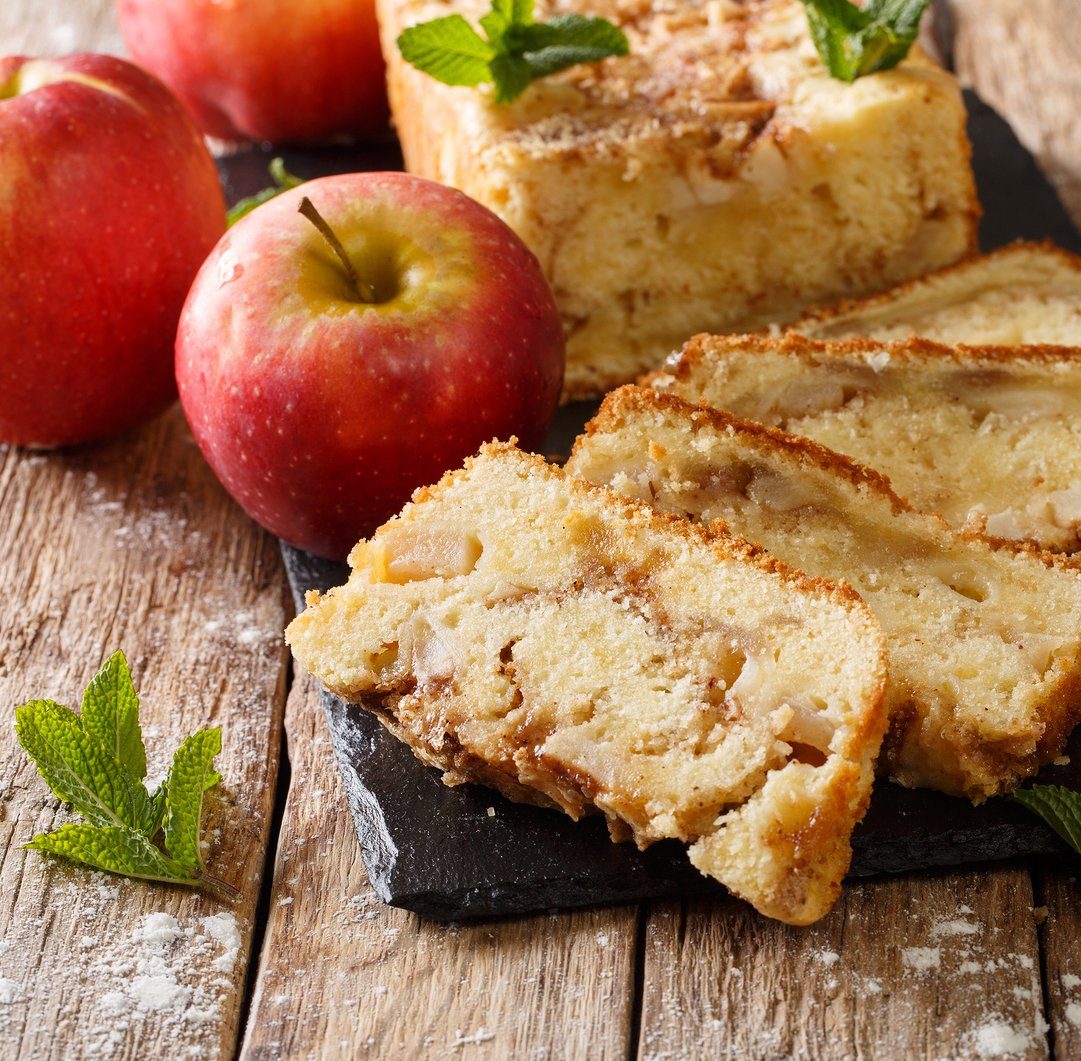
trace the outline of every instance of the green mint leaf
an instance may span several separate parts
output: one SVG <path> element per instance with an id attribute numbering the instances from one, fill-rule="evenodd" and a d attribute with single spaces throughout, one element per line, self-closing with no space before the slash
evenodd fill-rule
<path id="1" fill-rule="evenodd" d="M 461 15 L 452 15 L 410 27 L 400 35 L 397 42 L 403 58 L 417 68 L 446 84 L 468 86 L 493 82 L 495 103 L 509 103 L 518 97 L 533 80 L 579 64 L 627 54 L 628 40 L 620 29 L 602 18 L 566 13 L 543 23 L 534 23 L 533 0 L 492 0 L 491 10 L 478 20 L 488 39 L 484 40 Z"/>
<path id="2" fill-rule="evenodd" d="M 917 37 L 920 21 L 930 0 L 870 0 L 860 9 L 847 0 L 803 0 L 811 36 L 822 62 L 833 77 L 848 82 L 875 72 L 891 69 L 906 57 Z"/>
<path id="3" fill-rule="evenodd" d="M 534 23 L 534 0 L 492 0 L 492 10 L 478 20 L 492 45 L 496 45 L 511 26 L 525 26 Z"/>
<path id="4" fill-rule="evenodd" d="M 508 41 L 513 52 L 523 54 L 533 71 L 534 78 L 541 77 L 578 64 L 598 61 L 607 57 L 628 54 L 628 42 L 624 32 L 602 18 L 587 18 L 577 14 L 564 14 L 556 17 L 544 23 L 515 27 L 508 31 Z"/>
<path id="5" fill-rule="evenodd" d="M 407 28 L 398 36 L 397 43 L 403 57 L 414 66 L 445 84 L 461 86 L 474 86 L 492 80 L 489 64 L 496 54 L 495 49 L 477 33 L 461 15 L 451 15 Z"/>
<path id="6" fill-rule="evenodd" d="M 491 72 L 495 90 L 494 97 L 495 102 L 501 104 L 512 102 L 528 87 L 534 76 L 527 60 L 523 57 L 506 54 L 501 54 L 491 61 Z"/>
<path id="7" fill-rule="evenodd" d="M 1015 792 L 1012 798 L 1043 818 L 1077 853 L 1081 854 L 1081 793 L 1060 786 L 1048 785 L 1035 785 L 1028 789 Z"/>
<path id="8" fill-rule="evenodd" d="M 151 800 L 144 787 L 97 738 L 86 731 L 75 713 L 50 700 L 36 700 L 16 708 L 16 732 L 20 742 L 57 798 L 68 804 L 94 824 L 126 827 L 142 832 L 148 827 L 153 814 Z"/>
<path id="9" fill-rule="evenodd" d="M 213 769 L 213 759 L 221 750 L 221 732 L 218 727 L 199 731 L 185 740 L 176 753 L 165 784 L 164 844 L 171 857 L 179 864 L 192 871 L 200 871 L 204 868 L 199 843 L 202 807 L 205 790 L 220 778 Z"/>
<path id="10" fill-rule="evenodd" d="M 272 185 L 251 196 L 239 200 L 228 212 L 228 227 L 232 225 L 262 204 L 274 198 L 285 191 L 303 184 L 304 180 L 288 172 L 282 158 L 276 157 L 268 164 L 268 171 L 273 182 Z"/>
<path id="11" fill-rule="evenodd" d="M 101 870 L 133 877 L 164 882 L 190 885 L 199 883 L 198 878 L 161 852 L 143 836 L 121 827 L 81 824 L 65 824 L 54 832 L 36 835 L 24 848 L 67 858 Z"/>
<path id="12" fill-rule="evenodd" d="M 122 763 L 137 781 L 145 778 L 147 769 L 146 754 L 138 718 L 139 702 L 126 659 L 121 651 L 117 651 L 93 679 L 83 695 L 81 719 L 83 729 L 94 737 Z"/>

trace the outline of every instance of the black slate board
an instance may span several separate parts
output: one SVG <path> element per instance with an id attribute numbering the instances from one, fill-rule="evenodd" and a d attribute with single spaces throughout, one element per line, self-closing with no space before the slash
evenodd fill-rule
<path id="1" fill-rule="evenodd" d="M 691 868 L 679 844 L 661 843 L 642 853 L 629 844 L 611 844 L 601 818 L 575 823 L 557 813 L 512 803 L 479 786 L 444 787 L 437 771 L 423 766 L 371 716 L 324 693 L 331 736 L 363 854 L 374 887 L 385 901 L 437 919 L 457 919 L 661 896 L 721 893 L 721 888 Z M 878 784 L 868 815 L 854 836 L 853 877 L 1060 852 L 1065 848 L 1053 832 L 1016 804 L 996 799 L 976 809 L 965 801 L 884 783 Z M 985 213 L 981 228 L 981 245 L 987 250 L 1019 238 L 1050 238 L 1067 248 L 1081 253 L 1081 238 L 1046 179 L 1003 119 L 974 96 L 967 94 L 973 160 Z M 284 153 L 289 168 L 306 177 L 343 171 L 401 168 L 395 145 Z M 298 609 L 305 590 L 339 584 L 347 577 L 346 565 L 324 561 L 282 544 L 283 555 Z M 252 150 L 219 162 L 230 198 L 252 193 L 264 184 L 269 151 Z M 561 410 L 545 452 L 563 454 L 596 405 L 580 403 Z M 1081 730 L 1070 743 L 1071 765 L 1044 770 L 1039 780 L 1081 788 Z"/>

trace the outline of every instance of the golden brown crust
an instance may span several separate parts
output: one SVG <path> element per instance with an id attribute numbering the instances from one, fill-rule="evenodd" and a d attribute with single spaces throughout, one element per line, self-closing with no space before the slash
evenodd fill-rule
<path id="1" fill-rule="evenodd" d="M 986 360 L 1014 363 L 1025 360 L 1047 364 L 1058 362 L 1081 362 L 1081 348 L 1046 344 L 1019 346 L 952 346 L 917 337 L 901 341 L 878 341 L 865 339 L 821 340 L 790 333 L 779 337 L 756 334 L 721 336 L 702 333 L 692 337 L 660 370 L 646 374 L 637 381 L 643 387 L 653 387 L 666 376 L 685 381 L 697 363 L 707 356 L 732 351 L 763 355 L 774 354 L 804 359 L 812 362 L 850 357 L 864 357 L 887 353 L 891 359 L 917 361 L 948 360 L 960 365 Z"/>
<path id="2" fill-rule="evenodd" d="M 826 325 L 837 319 L 874 310 L 887 305 L 930 282 L 963 274 L 975 264 L 995 262 L 1015 256 L 1033 253 L 1056 258 L 1061 266 L 1076 273 L 1081 279 L 1081 256 L 1072 253 L 1057 245 L 1053 240 L 1047 238 L 1040 241 L 1017 241 L 985 254 L 979 254 L 975 249 L 957 262 L 926 274 L 900 283 L 887 291 L 864 297 L 845 299 L 831 305 L 815 309 L 787 328 L 788 334 L 802 334 L 804 329 L 811 330 Z"/>

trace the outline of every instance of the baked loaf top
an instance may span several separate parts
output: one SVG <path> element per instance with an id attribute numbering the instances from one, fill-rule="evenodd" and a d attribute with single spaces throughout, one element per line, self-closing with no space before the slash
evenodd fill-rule
<path id="1" fill-rule="evenodd" d="M 851 120 L 861 109 L 885 98 L 911 97 L 913 104 L 936 89 L 956 93 L 952 77 L 924 57 L 917 47 L 896 70 L 845 85 L 830 77 L 818 58 L 808 32 L 805 13 L 799 0 L 552 0 L 536 0 L 537 20 L 569 12 L 602 16 L 623 29 L 629 40 L 630 55 L 572 68 L 536 82 L 512 105 L 492 106 L 483 92 L 447 88 L 424 78 L 427 92 L 453 94 L 472 150 L 491 159 L 500 155 L 540 158 L 562 157 L 608 161 L 658 149 L 666 153 L 698 147 L 707 152 L 712 166 L 737 170 L 763 133 L 782 146 L 788 133 L 821 119 L 829 124 Z M 404 27 L 457 12 L 474 22 L 489 8 L 486 0 L 379 0 L 378 8 L 385 50 L 404 76 L 418 76 L 398 60 L 394 41 Z"/>
<path id="2" fill-rule="evenodd" d="M 1068 734 L 1081 717 L 1081 571 L 1067 561 L 1029 549 L 952 531 L 937 517 L 915 512 L 893 493 L 884 478 L 815 443 L 642 388 L 625 387 L 610 395 L 575 447 L 566 470 L 673 513 L 722 524 L 813 575 L 848 581 L 863 597 L 881 622 L 889 650 L 891 727 L 884 762 L 894 777 L 906 785 L 927 786 L 978 800 L 1009 789 L 1060 754 Z"/>
<path id="3" fill-rule="evenodd" d="M 884 344 L 867 341 L 819 341 L 798 337 L 702 337 L 694 337 L 662 370 L 646 379 L 655 388 L 815 440 L 887 475 L 895 491 L 923 511 L 941 513 L 951 524 L 1003 538 L 1026 539 L 1053 550 L 1075 552 L 1081 544 L 1081 350 L 1058 347 L 947 347 L 921 340 Z"/>
<path id="4" fill-rule="evenodd" d="M 902 340 L 918 336 L 947 344 L 992 345 L 1043 344 L 1081 346 L 1081 258 L 1046 241 L 1041 243 L 1020 242 L 964 261 L 901 284 L 887 292 L 865 298 L 848 300 L 805 316 L 788 330 L 813 338 L 826 339 L 870 338 L 881 340 Z"/>
<path id="5" fill-rule="evenodd" d="M 512 797 L 559 807 L 574 817 L 599 808 L 617 837 L 629 831 L 641 846 L 666 837 L 688 842 L 693 863 L 772 917 L 803 924 L 822 916 L 833 902 L 850 859 L 849 835 L 865 810 L 884 723 L 885 658 L 879 627 L 854 591 L 792 571 L 741 540 L 720 536 L 583 482 L 507 445 L 494 445 L 432 488 L 418 491 L 410 505 L 352 552 L 349 583 L 310 601 L 286 633 L 298 660 L 332 691 L 372 710 L 425 761 L 445 768 L 451 782 L 473 780 L 492 785 Z"/>

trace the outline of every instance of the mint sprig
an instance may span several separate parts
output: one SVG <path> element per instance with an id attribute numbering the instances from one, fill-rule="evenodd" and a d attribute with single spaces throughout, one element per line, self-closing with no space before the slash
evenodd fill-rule
<path id="1" fill-rule="evenodd" d="M 917 36 L 921 19 L 930 0 L 868 0 L 861 8 L 846 0 L 802 0 L 806 11 L 811 36 L 822 62 L 832 77 L 848 82 L 875 72 L 891 69 L 907 56 Z"/>
<path id="2" fill-rule="evenodd" d="M 204 793 L 222 779 L 213 769 L 213 759 L 221 750 L 221 729 L 202 729 L 180 744 L 165 782 L 152 794 L 145 787 L 146 755 L 138 716 L 139 701 L 125 657 L 117 651 L 93 679 L 83 696 L 81 715 L 49 699 L 32 700 L 16 709 L 16 735 L 54 795 L 86 819 L 34 837 L 24 847 L 73 860 L 105 871 L 138 878 L 192 886 L 207 884 L 238 896 L 237 890 L 206 873 L 199 842 Z M 154 842 L 161 833 L 164 850 Z"/>
<path id="3" fill-rule="evenodd" d="M 229 228 L 259 206 L 286 191 L 303 184 L 304 180 L 290 173 L 285 167 L 284 160 L 280 157 L 276 157 L 268 164 L 268 171 L 273 184 L 251 196 L 241 199 L 228 211 L 227 218 Z"/>
<path id="4" fill-rule="evenodd" d="M 1081 854 L 1081 793 L 1056 785 L 1035 785 L 1027 789 L 1015 792 L 1012 798 L 1044 819 L 1077 853 Z"/>
<path id="5" fill-rule="evenodd" d="M 569 13 L 539 23 L 534 20 L 534 0 L 492 0 L 492 9 L 479 20 L 483 37 L 460 15 L 450 15 L 406 28 L 396 41 L 403 58 L 419 70 L 448 85 L 469 86 L 493 83 L 495 103 L 510 103 L 519 96 L 532 81 L 579 64 L 627 54 L 629 41 L 619 28 L 602 18 Z"/>

